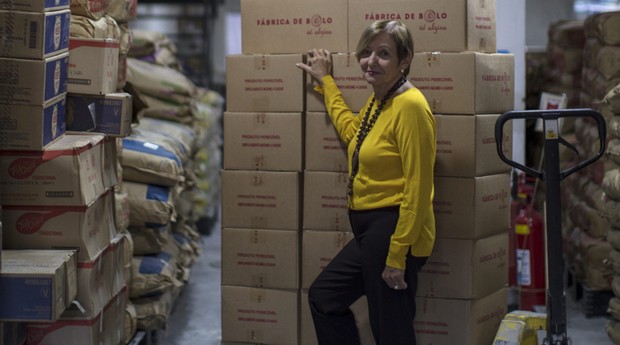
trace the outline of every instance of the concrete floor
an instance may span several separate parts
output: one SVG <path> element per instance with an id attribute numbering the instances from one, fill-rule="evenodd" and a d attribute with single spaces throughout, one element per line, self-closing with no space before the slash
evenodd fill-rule
<path id="1" fill-rule="evenodd" d="M 168 328 L 157 344 L 174 345 L 199 344 L 204 345 L 222 345 L 221 338 L 220 273 L 221 233 L 217 224 L 211 234 L 203 236 L 204 244 L 203 253 L 192 268 L 190 282 L 185 288 L 177 303 L 170 319 Z M 574 345 L 608 345 L 613 344 L 609 339 L 604 330 L 607 321 L 607 317 L 598 317 L 586 318 L 577 303 L 572 298 L 567 298 L 567 313 L 568 333 Z M 225 345 L 237 345 L 227 343 Z"/>

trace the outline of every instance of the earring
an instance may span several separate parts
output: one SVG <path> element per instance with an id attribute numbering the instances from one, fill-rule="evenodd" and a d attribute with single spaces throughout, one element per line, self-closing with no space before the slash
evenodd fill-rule
<path id="1" fill-rule="evenodd" d="M 402 69 L 400 70 L 401 74 L 404 74 L 404 69 Z"/>

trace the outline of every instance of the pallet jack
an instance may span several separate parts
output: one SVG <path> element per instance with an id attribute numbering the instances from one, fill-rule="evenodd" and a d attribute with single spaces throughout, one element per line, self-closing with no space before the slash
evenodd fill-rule
<path id="1" fill-rule="evenodd" d="M 493 345 L 539 345 L 539 331 L 547 331 L 543 340 L 543 345 L 569 345 L 573 343 L 567 335 L 566 312 L 566 301 L 564 283 L 564 266 L 562 242 L 560 183 L 563 179 L 598 160 L 605 153 L 606 124 L 601 114 L 591 109 L 564 109 L 562 110 L 538 110 L 510 111 L 500 115 L 495 125 L 495 139 L 499 157 L 509 165 L 543 181 L 546 186 L 545 226 L 546 230 L 546 261 L 547 266 L 546 313 L 540 313 L 518 310 L 508 313 L 500 324 Z M 543 123 L 544 147 L 544 171 L 531 168 L 507 158 L 504 153 L 503 144 L 503 128 L 507 121 L 517 119 L 540 119 Z M 578 154 L 578 149 L 560 136 L 560 119 L 569 118 L 582 118 L 587 117 L 595 121 L 597 126 L 600 146 L 599 151 L 594 155 L 565 170 L 560 171 L 559 145 L 563 144 Z"/>

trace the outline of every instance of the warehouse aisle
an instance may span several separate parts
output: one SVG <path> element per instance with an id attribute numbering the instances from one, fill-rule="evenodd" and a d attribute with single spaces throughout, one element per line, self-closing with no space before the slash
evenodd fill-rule
<path id="1" fill-rule="evenodd" d="M 181 295 L 169 321 L 169 327 L 161 345 L 182 345 L 191 344 L 212 345 L 221 345 L 220 268 L 221 232 L 217 223 L 211 234 L 203 236 L 203 252 L 192 268 L 190 281 Z M 608 345 L 613 344 L 603 330 L 608 318 L 602 317 L 586 318 L 575 301 L 567 297 L 568 333 L 575 345 L 587 344 L 592 345 Z M 236 345 L 227 342 L 226 345 Z"/>

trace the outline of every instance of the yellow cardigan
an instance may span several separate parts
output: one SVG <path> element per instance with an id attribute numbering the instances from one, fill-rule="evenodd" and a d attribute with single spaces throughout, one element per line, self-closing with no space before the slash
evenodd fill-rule
<path id="1" fill-rule="evenodd" d="M 417 88 L 412 88 L 388 100 L 372 129 L 361 146 L 359 158 L 359 169 L 353 184 L 354 195 L 349 201 L 349 208 L 356 210 L 374 209 L 391 206 L 400 206 L 399 220 L 391 239 L 386 265 L 404 270 L 406 254 L 410 249 L 413 256 L 423 257 L 431 254 L 435 239 L 435 222 L 432 203 L 434 192 L 434 169 L 436 146 L 436 133 L 434 117 L 424 96 Z M 323 86 L 315 89 L 324 95 L 325 104 L 332 121 L 340 137 L 348 146 L 348 168 L 351 172 L 351 157 L 357 141 L 357 132 L 366 109 L 370 102 L 370 97 L 359 116 L 351 111 L 344 101 L 341 93 L 331 76 L 323 77 Z M 371 112 L 371 117 L 379 101 L 377 100 Z"/>

